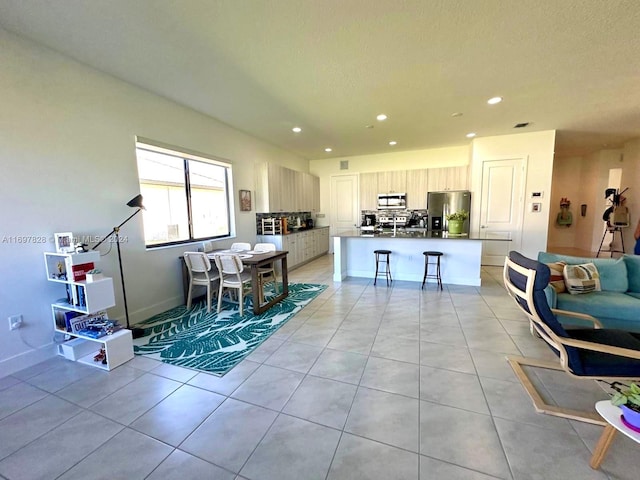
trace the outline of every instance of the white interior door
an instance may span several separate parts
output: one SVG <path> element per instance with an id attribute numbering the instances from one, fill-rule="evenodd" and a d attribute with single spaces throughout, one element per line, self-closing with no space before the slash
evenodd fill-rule
<path id="1" fill-rule="evenodd" d="M 483 161 L 481 204 L 480 213 L 480 235 L 496 238 L 507 238 L 512 240 L 507 242 L 487 240 L 483 241 L 482 264 L 499 266 L 504 264 L 504 259 L 510 250 L 520 250 L 522 226 L 524 159 L 510 159 L 508 160 Z"/>
<path id="2" fill-rule="evenodd" d="M 331 198 L 330 207 L 331 214 L 330 225 L 331 235 L 339 234 L 348 230 L 352 230 L 359 224 L 360 218 L 358 208 L 358 175 L 351 174 L 349 175 L 337 175 L 331 177 L 330 188 L 330 194 Z"/>

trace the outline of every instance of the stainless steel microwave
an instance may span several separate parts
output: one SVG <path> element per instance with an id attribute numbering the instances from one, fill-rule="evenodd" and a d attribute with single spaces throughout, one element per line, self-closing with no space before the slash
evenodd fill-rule
<path id="1" fill-rule="evenodd" d="M 396 209 L 406 209 L 406 193 L 387 193 L 383 194 L 378 194 L 377 199 L 377 208 L 381 210 Z"/>

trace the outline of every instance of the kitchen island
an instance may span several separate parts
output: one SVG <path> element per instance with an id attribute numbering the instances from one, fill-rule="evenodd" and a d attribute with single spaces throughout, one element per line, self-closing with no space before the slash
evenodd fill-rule
<path id="1" fill-rule="evenodd" d="M 424 251 L 431 250 L 443 252 L 441 267 L 441 275 L 443 284 L 481 286 L 480 273 L 483 241 L 489 240 L 498 241 L 510 241 L 510 238 L 472 235 L 467 234 L 453 235 L 447 232 L 431 231 L 424 229 L 401 229 L 379 232 L 363 232 L 359 228 L 333 236 L 334 254 L 334 281 L 341 282 L 348 276 L 353 277 L 375 278 L 375 261 L 373 251 L 377 249 L 387 249 L 391 251 L 390 262 L 391 272 L 393 280 L 401 280 L 422 282 L 424 271 Z"/>

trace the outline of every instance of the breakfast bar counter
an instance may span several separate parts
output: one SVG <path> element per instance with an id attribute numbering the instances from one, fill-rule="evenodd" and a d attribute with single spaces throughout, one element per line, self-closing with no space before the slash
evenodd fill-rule
<path id="1" fill-rule="evenodd" d="M 343 281 L 347 276 L 354 277 L 375 278 L 375 260 L 373 251 L 377 249 L 387 249 L 391 251 L 390 264 L 393 279 L 422 282 L 424 271 L 424 251 L 431 250 L 443 252 L 441 268 L 442 282 L 446 284 L 476 286 L 480 286 L 481 282 L 480 274 L 483 240 L 511 241 L 507 238 L 470 235 L 466 234 L 454 235 L 444 232 L 421 229 L 398 229 L 394 232 L 390 230 L 381 232 L 364 232 L 359 229 L 354 229 L 333 236 L 334 256 L 334 281 Z"/>

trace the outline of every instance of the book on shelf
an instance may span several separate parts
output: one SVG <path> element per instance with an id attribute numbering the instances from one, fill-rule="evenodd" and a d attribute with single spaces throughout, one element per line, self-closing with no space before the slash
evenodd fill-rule
<path id="1" fill-rule="evenodd" d="M 86 326 L 78 332 L 78 334 L 89 337 L 94 338 L 99 338 L 105 336 L 110 335 L 119 330 L 123 328 L 118 322 L 114 320 L 105 319 L 100 320 L 98 319 L 94 319 L 88 322 Z"/>
<path id="2" fill-rule="evenodd" d="M 59 309 L 54 309 L 55 329 L 61 331 L 68 331 L 67 328 L 65 313 L 67 313 L 67 311 Z"/>
<path id="3" fill-rule="evenodd" d="M 88 262 L 83 264 L 73 265 L 71 258 L 65 258 L 67 277 L 68 281 L 78 282 L 86 280 L 86 273 L 94 269 L 94 262 Z"/>
<path id="4" fill-rule="evenodd" d="M 100 321 L 105 321 L 108 319 L 107 312 L 105 310 L 94 313 L 84 315 L 77 312 L 67 312 L 65 313 L 67 320 L 67 331 L 76 334 L 82 334 L 81 330 L 85 329 L 91 322 Z"/>

